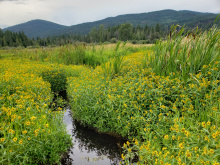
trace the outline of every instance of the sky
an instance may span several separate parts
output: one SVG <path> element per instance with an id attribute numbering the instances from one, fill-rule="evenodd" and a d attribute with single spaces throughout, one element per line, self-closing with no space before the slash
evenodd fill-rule
<path id="1" fill-rule="evenodd" d="M 0 28 L 4 28 L 36 19 L 40 19 L 49 21 L 68 26 L 82 23 L 87 22 L 91 22 L 103 19 L 108 17 L 112 17 L 123 14 L 144 13 L 166 9 L 181 10 L 189 10 L 201 12 L 220 13 L 220 0 L 0 0 Z"/>

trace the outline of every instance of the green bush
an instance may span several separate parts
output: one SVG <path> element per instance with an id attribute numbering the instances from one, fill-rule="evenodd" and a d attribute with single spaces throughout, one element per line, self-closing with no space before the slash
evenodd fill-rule
<path id="1" fill-rule="evenodd" d="M 132 40 L 131 43 L 133 44 L 137 44 L 137 40 Z"/>
<path id="2" fill-rule="evenodd" d="M 117 43 L 117 39 L 115 38 L 113 38 L 109 41 L 112 43 Z"/>
<path id="3" fill-rule="evenodd" d="M 63 70 L 55 69 L 53 70 L 47 70 L 43 72 L 42 71 L 42 76 L 43 80 L 49 82 L 51 85 L 51 91 L 55 93 L 60 93 L 58 92 L 64 91 L 66 90 L 66 86 L 67 78 Z"/>

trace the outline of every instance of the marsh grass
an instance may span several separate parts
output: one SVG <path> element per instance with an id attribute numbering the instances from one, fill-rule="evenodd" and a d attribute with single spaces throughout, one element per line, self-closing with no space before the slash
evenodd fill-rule
<path id="1" fill-rule="evenodd" d="M 93 67 L 93 68 L 109 61 L 110 59 L 115 57 L 115 48 L 118 44 L 107 44 L 101 43 L 98 45 L 93 44 L 89 45 L 82 43 L 77 43 L 74 45 L 68 45 L 57 47 L 52 47 L 36 48 L 32 49 L 32 48 L 19 49 L 13 48 L 5 50 L 0 50 L 0 54 L 2 58 L 21 59 L 29 59 L 34 61 L 47 62 L 63 64 L 68 65 L 87 65 Z M 123 43 L 117 51 L 118 54 L 127 54 L 133 52 L 142 51 L 140 50 L 144 51 L 149 45 L 133 45 L 129 43 Z"/>
<path id="2" fill-rule="evenodd" d="M 94 71 L 88 72 L 77 78 L 69 78 L 67 90 L 73 109 L 74 117 L 82 122 L 83 124 L 92 126 L 103 132 L 115 132 L 129 139 L 123 146 L 124 152 L 121 156 L 123 160 L 122 164 L 131 164 L 133 159 L 138 155 L 138 160 L 137 164 L 164 164 L 168 165 L 185 164 L 218 164 L 220 150 L 219 146 L 220 142 L 219 134 L 220 130 L 219 126 L 220 108 L 220 78 L 219 29 L 213 28 L 206 32 L 202 33 L 197 30 L 195 32 L 195 37 L 189 34 L 187 39 L 184 33 L 184 27 L 177 32 L 174 26 L 170 37 L 168 41 L 158 42 L 152 49 L 145 52 L 139 52 L 127 54 L 121 58 L 114 57 L 107 62 L 95 68 Z M 119 47 L 117 44 L 115 50 Z"/>
<path id="3" fill-rule="evenodd" d="M 208 31 L 202 33 L 196 28 L 194 34 L 185 31 L 184 26 L 177 32 L 177 26 L 173 26 L 171 29 L 170 38 L 167 39 L 167 41 L 159 41 L 155 44 L 154 49 L 155 55 L 151 56 L 150 65 L 154 70 L 155 73 L 162 76 L 175 75 L 174 77 L 181 75 L 182 79 L 185 81 L 190 77 L 190 74 L 195 74 L 199 73 L 204 65 L 213 65 L 214 61 L 219 60 L 220 50 L 220 36 L 219 29 L 214 27 Z"/>
<path id="4" fill-rule="evenodd" d="M 128 51 L 125 47 L 127 43 L 127 42 L 122 43 L 122 45 L 121 46 L 121 42 L 118 42 L 115 46 L 113 54 L 113 57 L 107 62 L 102 64 L 101 66 L 104 71 L 104 74 L 107 79 L 107 77 L 114 78 L 121 75 L 122 73 L 123 75 L 122 69 L 125 64 L 124 59 L 124 58 Z M 122 51 L 118 51 L 121 49 L 122 49 Z"/>

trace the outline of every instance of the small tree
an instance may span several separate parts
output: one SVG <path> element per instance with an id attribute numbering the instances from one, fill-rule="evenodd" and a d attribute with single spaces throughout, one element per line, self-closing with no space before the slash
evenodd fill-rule
<path id="1" fill-rule="evenodd" d="M 159 23 L 157 23 L 155 29 L 156 32 L 160 33 L 161 31 Z"/>
<path id="2" fill-rule="evenodd" d="M 128 23 L 124 23 L 126 24 L 122 24 L 119 29 L 119 38 L 123 41 L 131 40 L 132 38 L 132 32 L 133 28 L 132 24 Z"/>

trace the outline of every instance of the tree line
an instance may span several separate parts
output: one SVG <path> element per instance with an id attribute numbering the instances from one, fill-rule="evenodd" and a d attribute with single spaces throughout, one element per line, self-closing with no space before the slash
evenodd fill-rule
<path id="1" fill-rule="evenodd" d="M 4 47 L 7 46 L 11 47 L 15 47 L 22 46 L 20 47 L 35 46 L 44 46 L 55 45 L 53 46 L 71 44 L 76 42 L 97 43 L 109 42 L 114 43 L 118 41 L 129 41 L 135 44 L 138 43 L 148 44 L 149 43 L 155 43 L 156 40 L 166 37 L 169 33 L 169 26 L 166 27 L 158 23 L 154 26 L 147 26 L 149 25 L 142 26 L 138 25 L 134 26 L 130 23 L 126 23 L 115 26 L 106 28 L 102 23 L 98 28 L 94 26 L 88 34 L 67 34 L 59 36 L 50 36 L 43 38 L 38 38 L 40 37 L 30 39 L 22 32 L 17 32 L 19 33 L 8 31 L 3 32 L 0 28 L 0 47 Z"/>
<path id="2" fill-rule="evenodd" d="M 7 47 L 5 46 L 12 47 L 17 47 L 22 46 L 20 47 L 25 47 L 33 45 L 33 40 L 28 38 L 24 33 L 25 32 L 17 32 L 19 33 L 8 31 L 8 30 L 4 32 L 0 29 L 0 47 Z"/>
<path id="3" fill-rule="evenodd" d="M 105 28 L 104 25 L 100 25 L 99 28 L 95 28 L 95 27 L 91 30 L 87 37 L 87 42 L 103 42 L 108 41 L 113 42 L 116 40 L 127 41 L 127 40 L 135 42 L 141 40 L 147 43 L 152 43 L 156 40 L 164 36 L 164 32 L 161 29 L 160 25 L 158 24 L 156 24 L 155 28 L 154 26 L 150 27 L 151 26 L 146 25 L 143 27 L 139 25 L 138 24 L 135 28 L 131 23 L 125 23 L 117 26 Z"/>
<path id="4" fill-rule="evenodd" d="M 105 26 L 101 24 L 98 28 L 94 26 L 88 34 L 69 34 L 58 36 L 47 37 L 42 39 L 38 38 L 36 39 L 37 43 L 41 46 L 54 45 L 61 45 L 70 44 L 76 42 L 96 43 L 100 43 L 107 42 L 115 43 L 119 41 L 129 41 L 135 44 L 137 43 L 141 43 L 145 44 L 150 43 L 155 43 L 155 41 L 161 38 L 163 38 L 169 34 L 169 27 L 166 27 L 159 25 L 159 23 L 155 26 L 151 26 L 145 25 L 144 27 L 139 25 L 135 26 L 134 26 L 130 23 L 126 23 L 115 26 L 106 28 Z"/>

